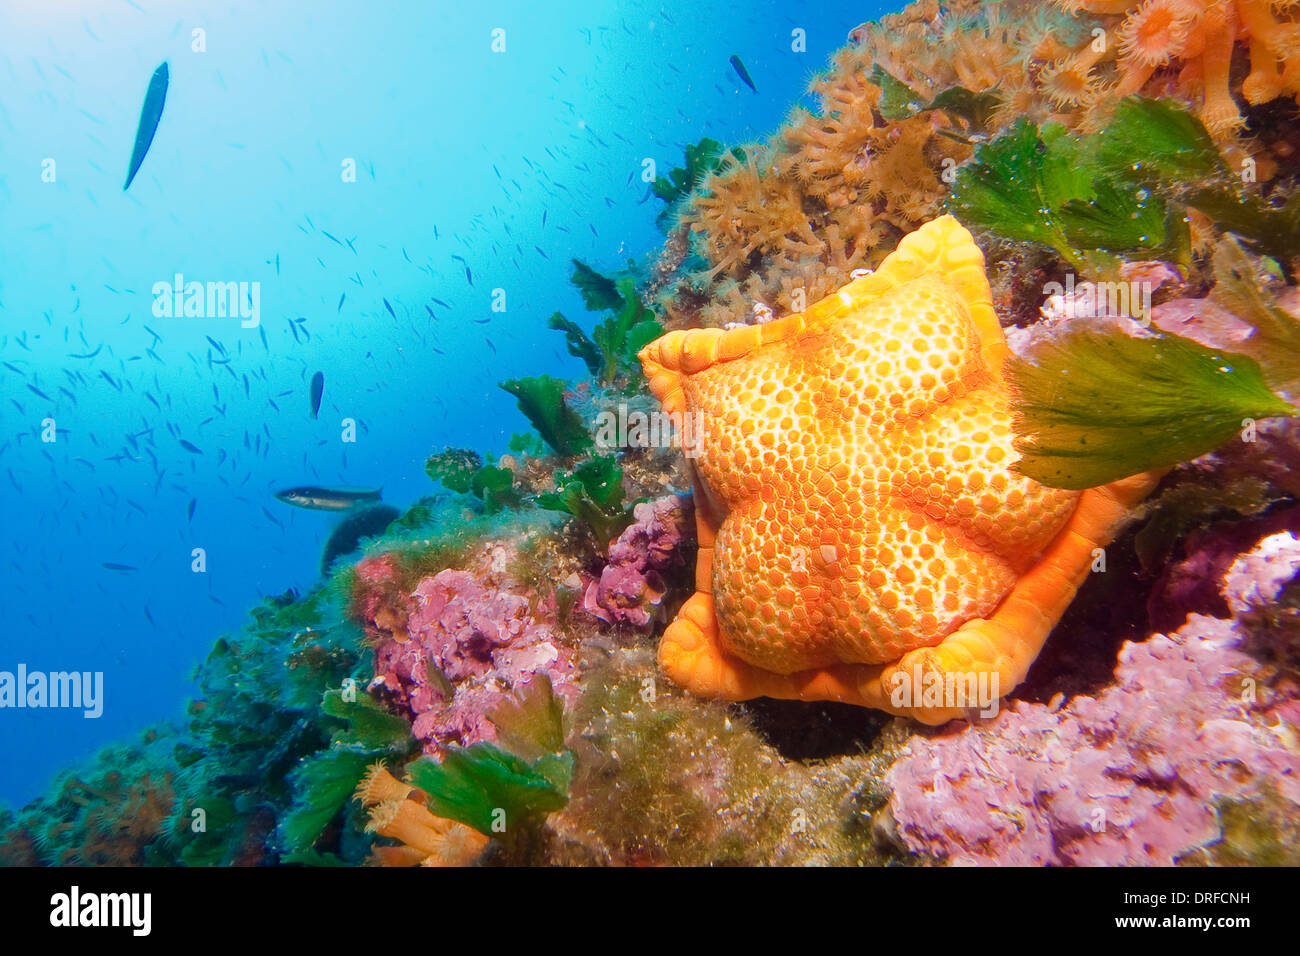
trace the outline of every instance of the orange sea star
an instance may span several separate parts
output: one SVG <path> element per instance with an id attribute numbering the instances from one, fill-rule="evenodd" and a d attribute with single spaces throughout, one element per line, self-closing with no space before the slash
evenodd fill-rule
<path id="1" fill-rule="evenodd" d="M 758 696 L 851 702 L 938 723 L 962 713 L 953 701 L 899 700 L 895 674 L 962 677 L 953 688 L 982 675 L 998 696 L 1017 686 L 1129 506 L 1144 497 L 1156 480 L 1146 474 L 1082 493 L 1048 488 L 1015 473 L 1008 391 L 1001 367 L 1009 351 L 993 308 L 982 255 L 967 230 L 946 215 L 907 235 L 879 268 L 797 314 L 762 325 L 670 332 L 640 353 L 651 389 L 667 412 L 703 413 L 705 435 L 693 468 L 699 543 L 695 592 L 659 644 L 659 663 L 674 681 L 702 695 L 741 700 Z"/>

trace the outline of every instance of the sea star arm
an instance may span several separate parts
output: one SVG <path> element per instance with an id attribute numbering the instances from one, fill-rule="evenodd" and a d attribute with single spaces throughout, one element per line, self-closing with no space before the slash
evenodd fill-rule
<path id="1" fill-rule="evenodd" d="M 713 549 L 702 550 L 696 592 L 666 632 L 659 649 L 660 666 L 674 682 L 700 695 L 741 701 L 759 696 L 813 701 L 832 700 L 909 716 L 935 726 L 963 715 L 962 707 L 896 706 L 892 700 L 895 673 L 931 675 L 942 683 L 945 675 L 961 676 L 958 686 L 979 686 L 980 674 L 986 675 L 986 687 L 996 673 L 998 696 L 1008 693 L 1023 680 L 1050 632 L 1093 566 L 1096 548 L 1105 548 L 1133 505 L 1145 498 L 1159 480 L 1160 472 L 1148 472 L 1084 492 L 1075 514 L 1033 570 L 1023 576 L 990 617 L 969 621 L 935 647 L 916 649 L 891 665 L 838 665 L 782 675 L 758 669 L 726 653 L 720 640 L 709 579 Z"/>

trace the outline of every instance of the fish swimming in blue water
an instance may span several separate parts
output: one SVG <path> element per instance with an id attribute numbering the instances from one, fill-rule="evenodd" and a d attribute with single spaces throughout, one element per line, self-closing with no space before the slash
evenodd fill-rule
<path id="1" fill-rule="evenodd" d="M 312 377 L 310 389 L 311 391 L 311 412 L 313 419 L 317 418 L 323 394 L 324 382 L 323 372 L 317 371 Z"/>
<path id="2" fill-rule="evenodd" d="M 152 75 L 143 105 L 137 130 L 128 173 L 123 190 L 128 189 L 141 166 L 154 138 L 163 110 L 169 83 L 169 69 L 165 60 Z"/>
<path id="3" fill-rule="evenodd" d="M 351 488 L 335 488 L 312 486 L 300 486 L 275 493 L 276 500 L 298 507 L 314 510 L 339 511 L 349 510 L 359 505 L 380 502 L 381 489 L 370 490 Z"/>
<path id="4" fill-rule="evenodd" d="M 746 68 L 737 54 L 730 57 L 729 61 L 740 78 L 750 89 L 756 93 L 758 92 L 756 87 Z"/>

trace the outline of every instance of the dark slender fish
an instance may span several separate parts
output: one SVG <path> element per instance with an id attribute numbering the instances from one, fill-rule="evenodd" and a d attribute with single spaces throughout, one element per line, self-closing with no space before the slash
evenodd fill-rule
<path id="1" fill-rule="evenodd" d="M 346 296 L 346 293 L 342 293 L 340 297 L 336 311 L 336 313 L 340 312 Z"/>
<path id="2" fill-rule="evenodd" d="M 68 357 L 79 359 L 87 359 L 94 358 L 103 348 L 102 342 L 94 351 L 82 354 L 74 354 L 70 353 Z"/>
<path id="3" fill-rule="evenodd" d="M 27 388 L 36 395 L 47 401 L 52 401 L 49 396 L 39 389 L 31 384 L 27 384 Z"/>
<path id="4" fill-rule="evenodd" d="M 128 174 L 123 189 L 128 189 L 141 166 L 154 138 L 156 130 L 162 115 L 169 82 L 168 64 L 164 61 L 154 72 L 150 81 L 142 109 L 136 135 Z"/>
<path id="5" fill-rule="evenodd" d="M 383 302 L 387 310 L 394 319 L 396 319 L 395 311 L 387 299 L 383 297 Z"/>
<path id="6" fill-rule="evenodd" d="M 311 407 L 311 412 L 313 419 L 317 418 L 323 394 L 324 382 L 323 372 L 317 371 L 312 378 L 310 387 Z"/>
<path id="7" fill-rule="evenodd" d="M 324 235 L 332 241 L 341 246 L 344 244 L 340 240 L 327 231 L 322 230 L 322 234 Z"/>
<path id="8" fill-rule="evenodd" d="M 101 566 L 106 569 L 114 571 L 125 572 L 129 572 L 138 570 L 138 568 L 133 566 L 111 562 L 102 562 Z"/>
<path id="9" fill-rule="evenodd" d="M 183 448 L 191 453 L 200 455 L 204 453 L 197 447 L 188 441 L 183 439 L 179 439 L 179 443 Z"/>
<path id="10" fill-rule="evenodd" d="M 187 509 L 187 517 L 189 521 L 192 521 L 195 513 L 197 501 L 192 498 Z"/>
<path id="11" fill-rule="evenodd" d="M 754 83 L 739 56 L 734 54 L 730 57 L 729 61 L 740 78 L 750 89 L 756 93 L 758 92 Z"/>

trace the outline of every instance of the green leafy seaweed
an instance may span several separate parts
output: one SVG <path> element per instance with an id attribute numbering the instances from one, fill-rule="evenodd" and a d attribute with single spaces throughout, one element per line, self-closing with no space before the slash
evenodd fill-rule
<path id="1" fill-rule="evenodd" d="M 452 748 L 446 752 L 441 762 L 422 757 L 408 766 L 408 781 L 428 793 L 428 807 L 435 815 L 459 821 L 487 835 L 498 835 L 503 822 L 507 834 L 525 822 L 562 808 L 567 802 L 567 794 L 549 778 L 524 760 L 489 743 L 480 742 L 467 748 Z"/>
<path id="2" fill-rule="evenodd" d="M 667 204 L 658 217 L 657 221 L 661 228 L 667 228 L 673 209 L 703 184 L 707 177 L 720 169 L 729 156 L 740 162 L 745 162 L 746 152 L 740 147 L 734 147 L 727 152 L 718 141 L 705 136 L 698 143 L 687 145 L 684 150 L 685 166 L 672 168 L 667 176 L 658 176 L 651 185 L 652 193 Z"/>
<path id="3" fill-rule="evenodd" d="M 578 289 L 588 310 L 593 311 L 603 311 L 609 309 L 620 309 L 623 304 L 623 299 L 614 280 L 598 272 L 580 260 L 573 258 L 574 271 L 570 280 Z"/>
<path id="4" fill-rule="evenodd" d="M 1047 123 L 1040 129 L 1023 118 L 1002 136 L 978 148 L 974 162 L 960 169 L 949 204 L 958 217 L 1007 237 L 1049 246 L 1079 271 L 1094 271 L 1115 265 L 1112 254 L 1145 253 L 1179 259 L 1185 258 L 1185 229 L 1170 214 L 1163 197 L 1135 183 L 1106 176 L 1095 156 L 1097 138 L 1075 138 L 1059 124 Z"/>
<path id="5" fill-rule="evenodd" d="M 460 493 L 473 495 L 482 501 L 484 513 L 493 514 L 505 509 L 518 507 L 522 500 L 513 483 L 514 476 L 510 469 L 482 463 L 482 459 L 474 452 L 462 449 L 449 449 L 429 457 L 426 462 L 426 472 L 434 481 L 439 481 L 450 490 Z"/>
<path id="6" fill-rule="evenodd" d="M 295 797 L 292 809 L 281 824 L 282 841 L 290 852 L 309 851 L 330 821 L 347 805 L 371 758 L 370 754 L 364 750 L 344 748 L 331 748 L 307 758 L 289 775 Z"/>
<path id="7" fill-rule="evenodd" d="M 564 750 L 564 742 L 562 701 L 554 694 L 549 675 L 539 672 L 511 697 L 496 705 L 487 715 L 497 731 L 497 738 L 507 750 L 530 761 Z"/>
<path id="8" fill-rule="evenodd" d="M 1093 135 L 1075 136 L 1054 122 L 1038 127 L 1023 118 L 1004 134 L 978 148 L 973 162 L 960 170 L 949 204 L 952 211 L 969 222 L 1006 237 L 1048 245 L 1078 270 L 1114 267 L 1113 255 L 1149 254 L 1186 266 L 1190 263 L 1190 240 L 1184 212 L 1188 206 L 1206 214 L 1221 228 L 1242 237 L 1254 249 L 1286 263 L 1300 252 L 1300 193 L 1278 204 L 1245 187 L 1251 178 L 1234 173 L 1197 117 L 1175 102 L 1131 96 L 1119 101 L 1107 126 Z"/>
<path id="9" fill-rule="evenodd" d="M 476 452 L 464 449 L 447 448 L 442 452 L 431 455 L 426 461 L 426 472 L 431 479 L 442 484 L 450 490 L 460 493 L 468 493 L 475 473 L 482 467 L 482 459 Z"/>
<path id="10" fill-rule="evenodd" d="M 409 721 L 391 713 L 366 693 L 357 694 L 353 700 L 348 700 L 341 690 L 329 690 L 322 697 L 322 709 L 331 716 L 346 721 L 350 727 L 335 738 L 342 744 L 374 753 L 408 749 L 413 740 Z"/>
<path id="11" fill-rule="evenodd" d="M 533 425 L 543 440 L 557 453 L 567 457 L 581 454 L 593 445 L 592 438 L 579 417 L 567 404 L 564 397 L 566 382 L 544 374 L 530 378 L 510 380 L 500 383 L 500 387 L 515 396 L 520 409 Z"/>
<path id="12" fill-rule="evenodd" d="M 1204 347 L 1176 336 L 1133 337 L 1116 328 L 1105 332 L 1081 327 L 1040 345 L 1029 358 L 1013 358 L 1008 364 L 1015 416 L 1016 446 L 1023 456 L 1015 467 L 1021 473 L 1053 488 L 1082 489 L 1101 485 L 1133 474 L 1190 460 L 1221 445 L 1239 432 L 1244 420 L 1298 414 L 1265 386 L 1258 364 L 1247 357 Z"/>
<path id="13" fill-rule="evenodd" d="M 614 457 L 592 457 L 570 473 L 556 473 L 555 480 L 557 491 L 538 495 L 535 503 L 541 508 L 570 514 L 587 524 L 592 530 L 603 548 L 630 523 L 631 518 L 623 503 L 622 471 Z"/>
<path id="14" fill-rule="evenodd" d="M 1255 329 L 1250 342 L 1256 348 L 1266 379 L 1271 386 L 1293 396 L 1300 391 L 1300 321 L 1288 312 L 1276 306 L 1264 293 L 1256 276 L 1257 269 L 1235 241 L 1226 238 L 1216 247 L 1213 264 L 1216 281 L 1212 298 Z"/>
<path id="15" fill-rule="evenodd" d="M 652 310 L 643 305 L 636 293 L 634 280 L 629 276 L 618 281 L 621 305 L 617 312 L 596 326 L 592 336 L 602 355 L 600 379 L 603 384 L 612 383 L 621 370 L 640 371 L 636 355 L 647 344 L 664 333 Z"/>
<path id="16" fill-rule="evenodd" d="M 564 332 L 569 354 L 582 360 L 587 367 L 589 373 L 595 375 L 603 368 L 602 356 L 597 346 L 578 325 L 558 311 L 553 313 L 548 322 L 549 328 Z"/>

